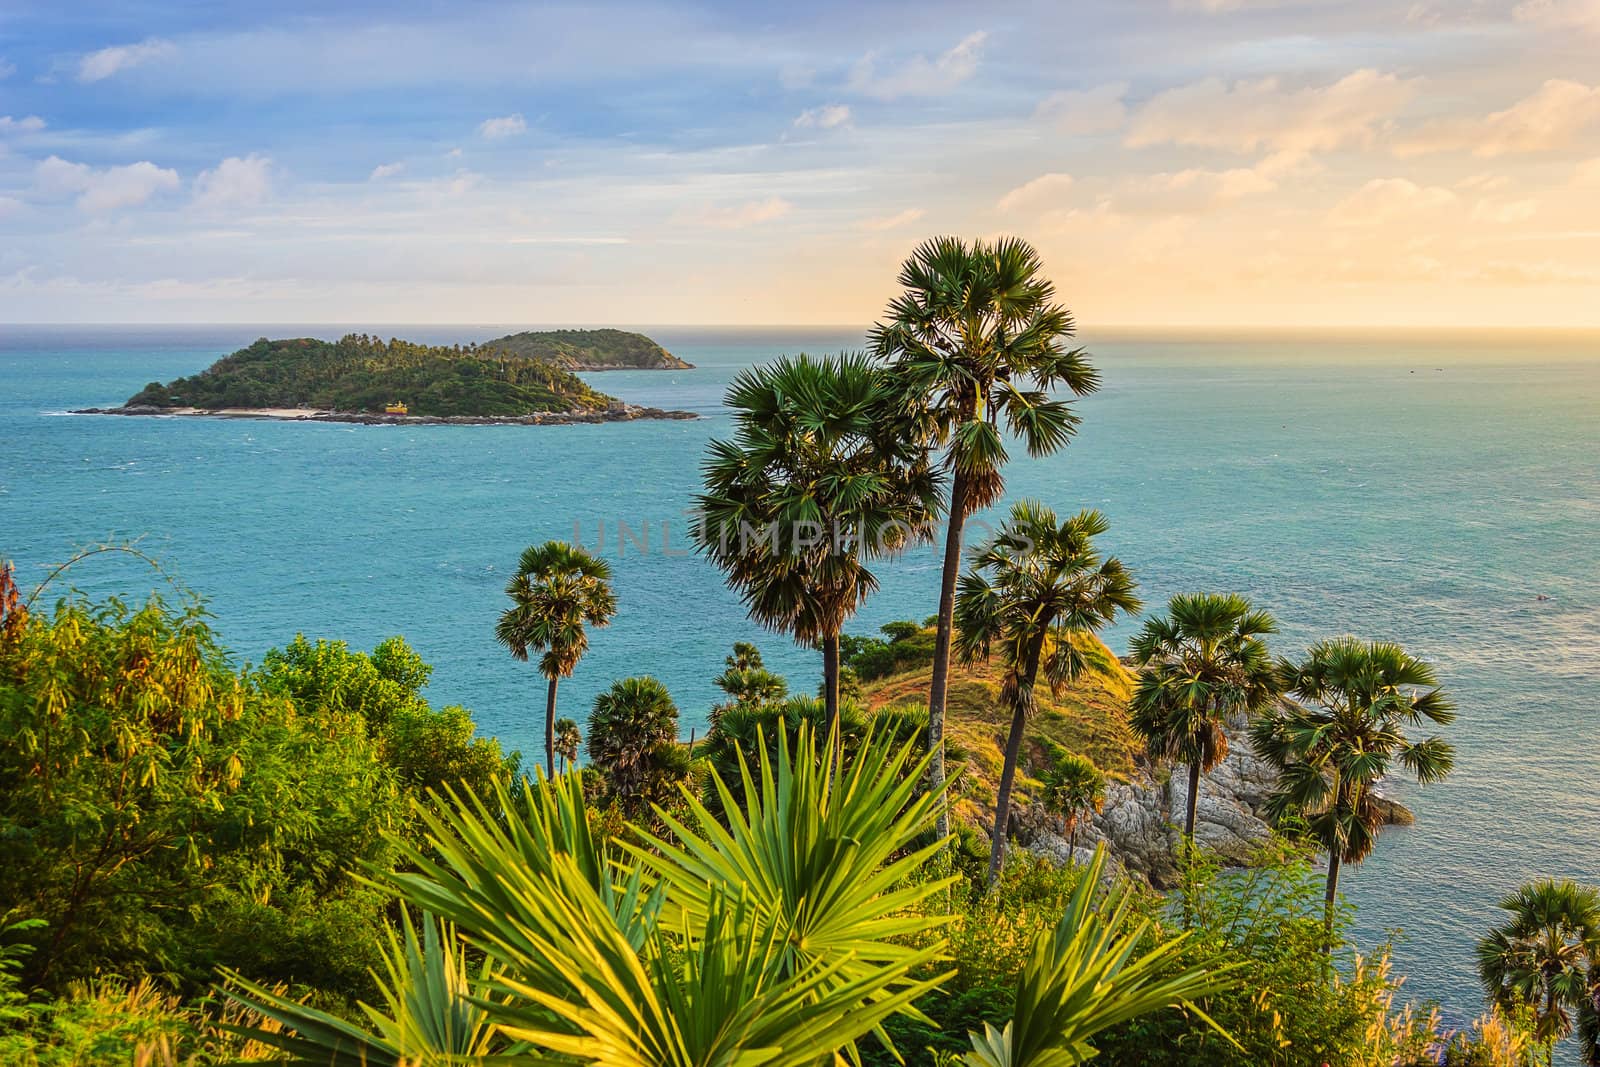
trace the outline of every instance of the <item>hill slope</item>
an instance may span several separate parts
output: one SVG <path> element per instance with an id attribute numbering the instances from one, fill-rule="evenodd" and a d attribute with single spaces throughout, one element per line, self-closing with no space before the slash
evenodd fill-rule
<path id="1" fill-rule="evenodd" d="M 263 339 L 222 359 L 203 372 L 166 383 L 152 383 L 126 403 L 128 407 L 234 409 L 311 408 L 348 412 L 381 412 L 388 403 L 404 402 L 416 416 L 524 416 L 538 413 L 606 411 L 613 399 L 589 387 L 571 372 L 543 360 L 514 356 L 482 347 L 436 347 L 353 334 L 334 342 L 306 338 L 279 340 Z"/>
<path id="2" fill-rule="evenodd" d="M 654 341 L 641 334 L 613 329 L 579 330 L 527 331 L 485 342 L 481 347 L 519 357 L 544 360 L 569 371 L 596 371 L 618 369 L 691 369 L 692 365 L 671 354 Z"/>
<path id="3" fill-rule="evenodd" d="M 1140 745 L 1126 719 L 1134 679 L 1105 644 L 1090 636 L 1082 642 L 1092 666 L 1086 675 L 1056 698 L 1043 683 L 1037 691 L 1038 711 L 1027 724 L 1017 788 L 1023 799 L 1030 793 L 1034 778 L 1048 767 L 1050 743 L 1087 756 L 1112 778 L 1133 779 Z M 956 665 L 952 664 L 947 700 L 946 739 L 950 774 L 962 771 L 964 781 L 956 813 L 979 825 L 991 818 L 1011 716 L 999 704 L 1001 677 L 997 664 Z M 899 704 L 926 704 L 932 666 L 921 666 L 861 684 L 862 700 L 871 710 Z"/>

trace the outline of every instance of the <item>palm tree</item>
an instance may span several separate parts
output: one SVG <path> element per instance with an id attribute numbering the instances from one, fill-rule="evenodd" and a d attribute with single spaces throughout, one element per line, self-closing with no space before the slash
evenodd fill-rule
<path id="1" fill-rule="evenodd" d="M 713 682 L 730 697 L 729 703 L 712 708 L 713 720 L 727 707 L 746 707 L 759 706 L 781 700 L 787 693 L 787 682 L 783 677 L 765 669 L 762 657 L 755 645 L 744 642 L 735 642 L 732 654 L 725 658 L 725 671 Z"/>
<path id="2" fill-rule="evenodd" d="M 1079 348 L 1067 347 L 1075 327 L 1070 313 L 1062 307 L 1033 247 L 1015 237 L 969 243 L 954 237 L 938 237 L 917 247 L 902 268 L 898 279 L 905 291 L 889 303 L 884 321 L 873 328 L 870 339 L 876 354 L 889 359 L 906 403 L 920 416 L 917 425 L 928 448 L 943 450 L 943 466 L 951 475 L 929 707 L 932 787 L 940 788 L 945 778 L 943 735 L 952 642 L 955 597 L 966 518 L 1001 498 L 1006 451 L 1003 435 L 1008 432 L 1021 440 L 1030 456 L 1046 456 L 1067 445 L 1079 422 L 1069 403 L 1050 395 L 1061 387 L 1080 397 L 1098 388 L 1098 377 Z M 948 833 L 948 812 L 939 819 L 940 834 Z"/>
<path id="3" fill-rule="evenodd" d="M 1580 886 L 1570 880 L 1545 879 L 1522 887 L 1499 902 L 1510 917 L 1481 940 L 1477 947 L 1479 975 L 1490 1001 L 1510 1015 L 1524 1011 L 1532 1018 L 1534 1040 L 1546 1048 L 1548 1060 L 1556 1043 L 1573 1031 L 1574 1014 L 1591 1024 L 1598 1010 L 1594 999 L 1600 995 L 1600 891 Z M 1592 1064 L 1600 1056 L 1591 1025 L 1584 1027 L 1585 1055 Z"/>
<path id="4" fill-rule="evenodd" d="M 548 682 L 545 724 L 546 776 L 555 776 L 555 711 L 559 678 L 570 677 L 588 646 L 587 626 L 605 627 L 617 610 L 608 565 L 580 548 L 556 540 L 527 548 L 522 554 L 517 570 L 505 589 L 513 605 L 502 613 L 496 627 L 496 638 L 520 661 L 527 661 L 531 652 L 541 652 L 539 669 Z"/>
<path id="5" fill-rule="evenodd" d="M 701 550 L 726 573 L 730 585 L 741 594 L 753 619 L 821 650 L 824 662 L 824 699 L 830 723 L 837 722 L 839 703 L 839 636 L 843 625 L 878 584 L 867 562 L 893 553 L 928 532 L 939 487 L 924 455 L 908 449 L 903 415 L 885 408 L 889 394 L 882 371 L 860 354 L 818 360 L 804 355 L 742 372 L 729 388 L 725 403 L 734 410 L 735 436 L 710 443 L 693 535 Z"/>
<path id="6" fill-rule="evenodd" d="M 229 996 L 266 1018 L 250 1035 L 300 1067 L 367 1067 L 480 1062 L 539 1065 L 557 1058 L 631 1067 L 761 1063 L 764 1067 L 802 1067 L 860 1057 L 856 1044 L 894 1016 L 915 1014 L 913 1003 L 951 977 L 937 964 L 947 949 L 938 905 L 956 879 L 927 870 L 942 843 L 922 844 L 944 799 L 919 787 L 927 764 L 919 745 L 870 732 L 837 774 L 823 767 L 820 740 L 808 730 L 739 770 L 753 791 L 726 824 L 685 790 L 686 814 L 659 834 L 631 824 L 620 838 L 600 838 L 577 775 L 536 784 L 519 800 L 501 783 L 490 797 L 459 796 L 450 810 L 423 813 L 425 837 L 399 840 L 405 869 L 384 878 L 403 903 L 439 922 L 443 940 L 407 951 L 408 964 L 375 976 L 386 1008 L 363 1005 L 364 1027 L 229 974 Z M 1186 934 L 1158 943 L 1125 884 L 1102 889 L 1103 850 L 1081 880 L 1057 926 L 1039 933 L 1012 991 L 1013 1020 L 972 1034 L 963 1067 L 1063 1067 L 1092 1057 L 1094 1035 L 1146 1014 L 1194 1002 L 1238 985 L 1228 970 L 1185 964 Z M 477 976 L 464 967 L 466 943 L 483 964 Z"/>
<path id="7" fill-rule="evenodd" d="M 1131 725 L 1145 740 L 1150 757 L 1161 762 L 1188 766 L 1188 788 L 1184 835 L 1189 851 L 1193 848 L 1200 778 L 1227 757 L 1228 739 L 1224 725 L 1237 714 L 1252 717 L 1266 709 L 1277 696 L 1275 669 L 1263 637 L 1278 630 L 1270 614 L 1253 609 L 1245 598 L 1230 594 L 1193 594 L 1172 597 L 1166 615 L 1149 619 L 1130 643 L 1131 658 L 1142 669 L 1131 704 Z"/>
<path id="8" fill-rule="evenodd" d="M 1106 790 L 1106 777 L 1090 758 L 1075 753 L 1061 752 L 1045 778 L 1042 799 L 1047 809 L 1058 816 L 1069 835 L 1069 858 L 1075 858 L 1077 830 L 1082 819 L 1103 809 Z"/>
<path id="9" fill-rule="evenodd" d="M 619 680 L 595 698 L 589 720 L 588 753 L 590 764 L 608 775 L 613 790 L 627 806 L 662 791 L 654 787 L 661 760 L 658 751 L 677 744 L 679 712 L 664 684 L 652 677 L 637 677 Z"/>
<path id="10" fill-rule="evenodd" d="M 1054 692 L 1075 680 L 1085 668 L 1084 656 L 1075 641 L 1102 628 L 1120 612 L 1134 612 L 1140 607 L 1131 576 L 1116 557 L 1103 558 L 1092 541 L 1110 527 L 1098 511 L 1085 511 L 1060 523 L 1052 510 L 1032 500 L 1015 504 L 994 539 L 974 552 L 970 569 L 962 576 L 956 603 L 958 646 L 963 662 L 987 658 L 997 645 L 1005 672 L 1000 698 L 1012 715 L 997 798 L 989 872 L 990 885 L 998 879 L 1004 860 L 1011 795 L 1025 723 L 1035 706 L 1034 689 L 1041 666 Z"/>
<path id="11" fill-rule="evenodd" d="M 1251 738 L 1258 754 L 1281 772 L 1280 783 L 1266 805 L 1271 816 L 1304 815 L 1311 833 L 1329 857 L 1326 893 L 1326 922 L 1331 929 L 1341 865 L 1362 861 L 1371 851 L 1384 816 L 1374 791 L 1376 783 L 1396 770 L 1404 770 L 1425 785 L 1443 780 L 1453 767 L 1454 748 L 1437 735 L 1412 741 L 1404 728 L 1429 722 L 1442 725 L 1455 721 L 1453 706 L 1439 687 L 1432 667 L 1395 644 L 1342 637 L 1315 643 L 1299 663 L 1281 658 L 1277 670 L 1280 690 L 1294 699 L 1255 721 Z"/>
<path id="12" fill-rule="evenodd" d="M 562 762 L 563 773 L 575 764 L 582 738 L 578 724 L 573 719 L 564 717 L 557 720 L 555 724 L 555 749 Z"/>

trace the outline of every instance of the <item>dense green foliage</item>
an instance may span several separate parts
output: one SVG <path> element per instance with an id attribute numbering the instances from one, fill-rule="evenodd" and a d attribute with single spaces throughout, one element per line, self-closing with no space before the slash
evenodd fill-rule
<path id="1" fill-rule="evenodd" d="M 678 744 L 678 710 L 664 684 L 653 677 L 621 679 L 595 697 L 588 724 L 588 752 L 590 765 L 604 776 L 609 792 L 626 813 L 637 818 L 648 812 L 650 804 L 668 804 L 676 794 L 675 786 L 689 776 L 689 753 Z"/>
<path id="2" fill-rule="evenodd" d="M 826 755 L 834 746 L 804 730 L 793 748 L 781 742 L 776 759 L 741 763 L 747 798 L 724 819 L 686 795 L 687 812 L 659 835 L 632 826 L 637 845 L 596 836 L 577 775 L 539 784 L 519 803 L 502 789 L 429 819 L 426 841 L 401 846 L 414 871 L 385 879 L 398 897 L 424 913 L 422 940 L 411 925 L 390 940 L 380 1002 L 365 1007 L 359 1024 L 322 1013 L 245 980 L 234 981 L 232 997 L 286 1029 L 254 1031 L 302 1067 L 495 1062 L 538 1064 L 565 1057 L 619 1067 L 698 1067 L 709 1064 L 803 1067 L 857 1057 L 860 1044 L 884 1040 L 882 1026 L 948 979 L 943 931 L 953 917 L 941 906 L 956 881 L 928 869 L 942 842 L 923 843 L 942 798 L 920 788 L 927 767 L 916 748 L 871 731 L 836 771 Z M 1094 1039 L 1121 1024 L 1223 991 L 1235 981 L 1226 971 L 1175 964 L 1185 939 L 1153 939 L 1154 927 L 1123 884 L 1101 889 L 1102 855 L 1060 906 L 1059 916 L 1029 940 L 1009 987 L 1010 1019 L 969 1033 L 963 1067 L 1067 1067 L 1095 1056 Z M 471 970 L 461 938 L 486 956 L 481 969 Z"/>
<path id="3" fill-rule="evenodd" d="M 362 989 L 381 901 L 347 874 L 353 864 L 387 865 L 394 851 L 384 835 L 400 827 L 405 813 L 401 787 L 360 715 L 306 711 L 256 677 L 238 674 L 216 645 L 198 608 L 172 613 L 156 600 L 137 610 L 114 600 L 95 607 L 70 601 L 17 627 L 0 650 L 0 788 L 0 913 L 43 922 L 30 936 L 24 974 L 28 982 L 54 988 L 101 971 L 161 975 L 190 988 L 205 982 L 214 964 L 226 962 L 273 980 L 312 980 L 334 992 Z"/>
<path id="4" fill-rule="evenodd" d="M 651 339 L 641 334 L 608 328 L 589 330 L 556 330 L 520 332 L 486 342 L 479 348 L 510 356 L 543 361 L 568 370 L 591 370 L 633 368 L 650 369 L 686 369 L 693 366 L 672 355 Z"/>
<path id="5" fill-rule="evenodd" d="M 934 627 L 924 627 L 909 621 L 894 621 L 879 627 L 885 638 L 844 634 L 840 639 L 841 661 L 861 682 L 870 682 L 904 671 L 925 667 L 933 662 L 936 633 Z"/>
<path id="6" fill-rule="evenodd" d="M 1536 1045 L 1549 1048 L 1576 1029 L 1586 1064 L 1600 1064 L 1600 890 L 1579 885 L 1570 880 L 1545 879 L 1525 885 L 1499 902 L 1508 917 L 1478 943 L 1479 974 L 1489 1001 L 1510 1018 L 1526 1019 L 1529 1034 Z"/>
<path id="7" fill-rule="evenodd" d="M 539 413 L 604 410 L 612 399 L 590 388 L 572 373 L 545 360 L 502 354 L 484 346 L 439 347 L 353 334 L 332 342 L 306 338 L 279 340 L 262 339 L 222 359 L 203 372 L 165 384 L 153 383 L 127 401 L 129 406 L 223 408 L 300 408 L 375 413 L 396 402 L 406 403 L 412 416 L 520 417 Z"/>

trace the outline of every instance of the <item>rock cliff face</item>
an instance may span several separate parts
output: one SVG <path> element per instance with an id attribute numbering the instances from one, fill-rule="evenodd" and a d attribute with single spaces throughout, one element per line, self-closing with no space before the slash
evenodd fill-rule
<path id="1" fill-rule="evenodd" d="M 1103 810 L 1078 828 L 1075 859 L 1080 863 L 1092 858 L 1094 847 L 1104 841 L 1112 858 L 1128 871 L 1161 888 L 1171 885 L 1177 875 L 1175 862 L 1187 803 L 1188 769 L 1178 766 L 1165 782 L 1143 774 L 1137 781 L 1109 783 Z M 1231 740 L 1228 757 L 1201 780 L 1196 817 L 1196 838 L 1201 847 L 1231 863 L 1244 864 L 1271 833 L 1263 808 L 1278 779 L 1276 771 L 1256 756 L 1248 741 L 1243 722 L 1231 722 L 1228 730 Z M 1014 831 L 1020 844 L 1032 851 L 1063 863 L 1069 858 L 1070 844 L 1042 815 L 1027 809 L 1019 815 Z M 1411 815 L 1398 801 L 1386 800 L 1389 824 L 1409 824 Z"/>

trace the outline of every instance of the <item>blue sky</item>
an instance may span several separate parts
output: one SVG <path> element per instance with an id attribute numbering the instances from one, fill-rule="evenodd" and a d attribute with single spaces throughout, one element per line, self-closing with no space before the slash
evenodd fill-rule
<path id="1" fill-rule="evenodd" d="M 1109 324 L 1600 324 L 1600 0 L 1126 0 L 1120 3 L 630 4 L 51 4 L 5 0 L 0 26 L 0 321 L 487 321 L 513 323 L 863 323 L 891 294 L 896 263 L 930 233 L 1018 234 L 1034 241 L 1081 320 Z"/>

